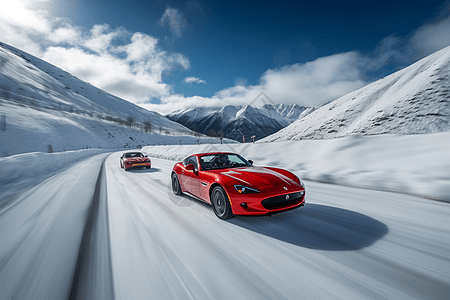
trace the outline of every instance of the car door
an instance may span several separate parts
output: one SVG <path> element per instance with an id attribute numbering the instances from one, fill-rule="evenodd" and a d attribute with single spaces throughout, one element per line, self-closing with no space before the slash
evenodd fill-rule
<path id="1" fill-rule="evenodd" d="M 195 168 L 195 170 L 185 170 L 187 169 L 182 170 L 182 175 L 184 179 L 184 186 L 187 190 L 190 193 L 195 196 L 199 197 L 199 171 L 197 158 L 196 156 L 192 156 L 187 159 L 187 164 L 193 164 Z"/>

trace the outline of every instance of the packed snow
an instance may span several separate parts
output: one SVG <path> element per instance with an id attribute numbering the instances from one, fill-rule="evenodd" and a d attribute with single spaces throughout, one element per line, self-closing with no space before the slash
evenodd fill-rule
<path id="1" fill-rule="evenodd" d="M 9 200 L 0 210 L 0 299 L 96 299 L 100 300 L 119 299 L 347 299 L 447 299 L 450 283 L 449 229 L 448 222 L 450 211 L 448 204 L 412 196 L 306 181 L 307 193 L 305 207 L 269 217 L 236 217 L 227 221 L 218 220 L 210 206 L 186 196 L 174 196 L 170 186 L 170 172 L 174 162 L 153 158 L 152 169 L 125 171 L 119 167 L 120 151 L 110 155 L 100 154 L 69 166 L 60 173 Z"/>
<path id="2" fill-rule="evenodd" d="M 0 208 L 2 205 L 2 201 L 28 189 L 40 183 L 46 179 L 56 174 L 65 170 L 76 163 L 87 158 L 108 151 L 99 149 L 87 149 L 83 150 L 71 151 L 52 153 L 34 152 L 15 155 L 3 158 L 0 157 L 0 185 L 1 189 L 0 200 Z"/>

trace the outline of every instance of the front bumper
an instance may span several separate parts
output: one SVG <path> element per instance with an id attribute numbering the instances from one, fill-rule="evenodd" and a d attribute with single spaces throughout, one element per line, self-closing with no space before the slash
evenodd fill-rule
<path id="1" fill-rule="evenodd" d="M 133 163 L 131 164 L 125 163 L 125 169 L 128 170 L 136 168 L 151 168 L 151 162 L 143 162 L 141 163 Z"/>
<path id="2" fill-rule="evenodd" d="M 271 214 L 288 210 L 303 206 L 305 203 L 305 190 L 298 190 L 298 191 L 280 194 L 266 195 L 257 194 L 247 195 L 230 195 L 231 204 L 234 215 L 262 215 Z"/>

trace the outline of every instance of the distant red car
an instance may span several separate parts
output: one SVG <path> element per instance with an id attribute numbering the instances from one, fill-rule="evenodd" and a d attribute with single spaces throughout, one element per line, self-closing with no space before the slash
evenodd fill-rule
<path id="1" fill-rule="evenodd" d="M 175 195 L 188 194 L 205 202 L 211 204 L 216 215 L 221 219 L 227 219 L 237 215 L 258 215 L 271 214 L 304 206 L 305 200 L 305 187 L 302 181 L 294 174 L 286 170 L 278 168 L 253 166 L 253 162 L 245 159 L 236 153 L 215 152 L 198 154 L 187 157 L 184 161 L 175 164 L 171 173 L 172 189 Z"/>
<path id="2" fill-rule="evenodd" d="M 128 153 L 123 153 L 123 154 L 120 158 L 120 166 L 126 171 L 132 168 L 143 168 L 143 167 L 148 169 L 151 168 L 151 160 L 145 154 L 145 156 L 140 152 L 126 152 Z"/>

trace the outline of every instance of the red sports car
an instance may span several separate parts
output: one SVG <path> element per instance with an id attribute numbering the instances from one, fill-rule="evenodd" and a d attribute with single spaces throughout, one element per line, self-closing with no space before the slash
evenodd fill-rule
<path id="1" fill-rule="evenodd" d="M 120 166 L 126 171 L 132 168 L 140 168 L 144 167 L 148 169 L 151 168 L 151 160 L 145 154 L 145 156 L 140 152 L 126 152 L 128 153 L 123 153 L 123 154 L 120 158 Z"/>
<path id="2" fill-rule="evenodd" d="M 177 195 L 184 193 L 192 196 L 212 205 L 215 214 L 221 219 L 227 219 L 237 215 L 259 215 L 270 214 L 303 206 L 305 202 L 305 187 L 303 183 L 295 174 L 279 168 L 254 166 L 251 160 L 247 160 L 235 153 L 216 152 L 197 154 L 187 157 L 183 162 L 179 162 L 174 165 L 171 175 L 173 192 Z"/>

